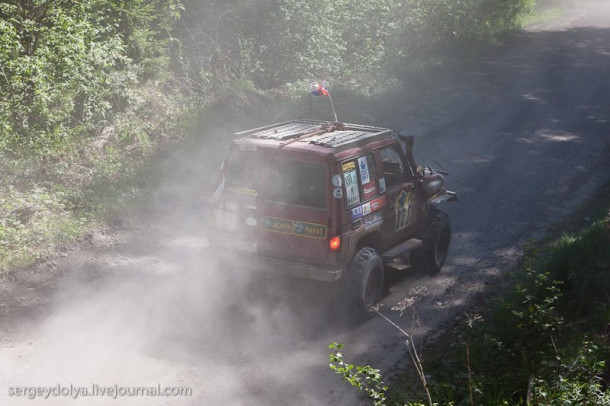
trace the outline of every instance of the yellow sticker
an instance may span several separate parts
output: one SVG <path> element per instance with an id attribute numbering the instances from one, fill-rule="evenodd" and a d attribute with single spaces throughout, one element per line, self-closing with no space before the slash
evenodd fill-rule
<path id="1" fill-rule="evenodd" d="M 236 188 L 227 188 L 228 191 L 231 192 L 239 194 L 247 195 L 253 197 L 258 197 L 258 193 L 256 190 L 248 188 L 240 187 Z"/>
<path id="2" fill-rule="evenodd" d="M 356 168 L 355 163 L 354 161 L 350 161 L 342 164 L 342 168 L 344 172 L 351 170 L 353 170 Z"/>

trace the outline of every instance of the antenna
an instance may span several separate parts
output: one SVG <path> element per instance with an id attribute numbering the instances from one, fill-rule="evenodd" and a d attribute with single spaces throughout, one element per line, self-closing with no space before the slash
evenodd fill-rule
<path id="1" fill-rule="evenodd" d="M 326 96 L 329 98 L 335 122 L 338 122 L 338 120 L 336 112 L 332 98 L 329 91 L 328 90 L 328 86 L 326 82 L 324 82 L 321 84 L 314 82 L 313 84 L 312 82 L 311 90 L 310 94 L 314 96 Z"/>

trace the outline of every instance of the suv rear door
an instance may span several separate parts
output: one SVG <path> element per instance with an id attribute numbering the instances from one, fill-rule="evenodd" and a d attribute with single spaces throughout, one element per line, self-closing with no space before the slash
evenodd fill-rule
<path id="1" fill-rule="evenodd" d="M 262 198 L 260 202 L 260 216 L 258 254 L 282 259 L 322 264 L 328 261 L 328 244 L 330 211 L 331 211 L 329 176 L 329 167 L 325 161 L 306 160 L 302 157 L 284 154 L 280 157 L 275 157 L 270 154 L 264 158 L 264 169 L 262 173 Z"/>

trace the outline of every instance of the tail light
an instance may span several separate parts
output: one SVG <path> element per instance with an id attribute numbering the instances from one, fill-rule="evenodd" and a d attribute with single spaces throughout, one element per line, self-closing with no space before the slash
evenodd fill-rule
<path id="1" fill-rule="evenodd" d="M 336 237 L 332 237 L 329 242 L 329 248 L 334 251 L 339 250 L 341 243 L 341 241 L 340 236 L 334 236 Z"/>

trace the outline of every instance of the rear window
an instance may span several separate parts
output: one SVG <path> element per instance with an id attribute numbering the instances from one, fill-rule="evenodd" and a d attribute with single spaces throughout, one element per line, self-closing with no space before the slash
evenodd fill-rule
<path id="1" fill-rule="evenodd" d="M 320 209 L 326 209 L 326 169 L 323 164 L 308 162 L 303 162 L 285 159 L 270 159 L 269 163 L 264 195 L 266 200 L 273 202 L 291 204 Z"/>

